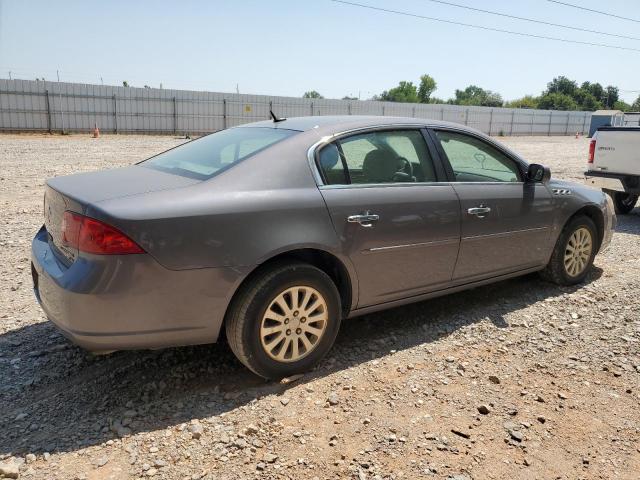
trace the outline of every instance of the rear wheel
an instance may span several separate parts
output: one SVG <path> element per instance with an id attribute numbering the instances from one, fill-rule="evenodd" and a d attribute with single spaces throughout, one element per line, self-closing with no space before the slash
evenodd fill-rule
<path id="1" fill-rule="evenodd" d="M 545 269 L 541 272 L 541 276 L 545 279 L 560 285 L 572 285 L 583 282 L 592 266 L 596 254 L 597 238 L 597 232 L 594 222 L 588 217 L 581 215 L 570 220 L 563 230 L 558 239 L 550 260 Z"/>
<path id="2" fill-rule="evenodd" d="M 609 191 L 609 195 L 612 197 L 616 214 L 627 214 L 631 212 L 634 208 L 638 200 L 638 195 L 631 194 L 623 192 Z"/>
<path id="3" fill-rule="evenodd" d="M 255 373 L 265 378 L 275 379 L 307 371 L 317 364 L 331 348 L 339 329 L 341 318 L 340 298 L 336 287 L 329 276 L 315 267 L 301 263 L 277 264 L 262 272 L 243 287 L 232 304 L 226 320 L 226 332 L 230 347 L 239 360 Z"/>

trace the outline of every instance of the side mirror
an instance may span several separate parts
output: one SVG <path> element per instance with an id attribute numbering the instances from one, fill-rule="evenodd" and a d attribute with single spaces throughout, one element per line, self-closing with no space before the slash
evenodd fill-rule
<path id="1" fill-rule="evenodd" d="M 529 182 L 538 183 L 547 183 L 551 177 L 551 173 L 549 168 L 540 164 L 533 163 L 529 165 L 526 176 L 526 180 Z"/>

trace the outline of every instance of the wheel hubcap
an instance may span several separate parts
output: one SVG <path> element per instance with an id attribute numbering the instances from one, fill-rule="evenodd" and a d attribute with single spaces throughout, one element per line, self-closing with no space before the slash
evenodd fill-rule
<path id="1" fill-rule="evenodd" d="M 583 273 L 587 266 L 591 257 L 593 241 L 590 231 L 586 228 L 580 227 L 570 236 L 565 249 L 564 264 L 566 272 L 571 276 L 575 277 Z"/>
<path id="2" fill-rule="evenodd" d="M 328 318 L 328 309 L 325 299 L 316 289 L 306 286 L 296 286 L 287 289 L 277 295 L 268 306 L 263 316 L 260 329 L 260 336 L 262 347 L 269 357 L 280 362 L 292 362 L 300 360 L 315 349 L 326 329 Z"/>

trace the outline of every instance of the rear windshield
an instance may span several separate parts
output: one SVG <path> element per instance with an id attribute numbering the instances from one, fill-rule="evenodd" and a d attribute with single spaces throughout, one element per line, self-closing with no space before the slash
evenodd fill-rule
<path id="1" fill-rule="evenodd" d="M 141 165 L 175 174 L 203 180 L 210 178 L 240 161 L 274 144 L 299 132 L 291 130 L 255 127 L 239 127 L 214 133 L 181 145 L 151 158 L 141 163 Z"/>

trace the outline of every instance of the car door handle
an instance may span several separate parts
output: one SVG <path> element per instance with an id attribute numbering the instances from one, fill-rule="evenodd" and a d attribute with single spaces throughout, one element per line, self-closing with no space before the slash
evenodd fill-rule
<path id="1" fill-rule="evenodd" d="M 484 218 L 487 214 L 491 212 L 491 208 L 489 207 L 484 206 L 480 205 L 482 206 L 470 208 L 467 210 L 468 214 L 477 216 L 479 218 Z"/>
<path id="2" fill-rule="evenodd" d="M 375 214 L 371 214 L 367 212 L 363 214 L 353 215 L 346 218 L 349 223 L 357 223 L 364 227 L 371 227 L 373 226 L 371 222 L 379 221 L 379 215 Z"/>

